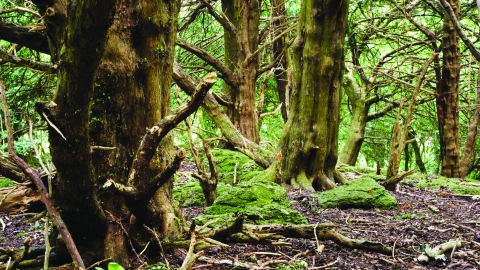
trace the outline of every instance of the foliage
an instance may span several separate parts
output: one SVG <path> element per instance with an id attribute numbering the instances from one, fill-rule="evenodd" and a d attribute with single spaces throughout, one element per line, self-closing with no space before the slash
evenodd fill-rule
<path id="1" fill-rule="evenodd" d="M 108 270 L 125 270 L 125 268 L 124 268 L 119 264 L 115 262 L 110 262 L 108 265 Z M 99 267 L 95 267 L 96 270 L 103 270 L 103 268 Z"/>

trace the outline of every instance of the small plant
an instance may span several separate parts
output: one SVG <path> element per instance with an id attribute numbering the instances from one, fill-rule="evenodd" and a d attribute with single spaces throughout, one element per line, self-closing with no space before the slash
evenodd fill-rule
<path id="1" fill-rule="evenodd" d="M 25 232 L 20 232 L 16 235 L 19 237 L 20 237 L 20 238 L 25 236 Z"/>
<path id="2" fill-rule="evenodd" d="M 275 269 L 278 270 L 304 270 L 308 269 L 308 263 L 302 260 L 298 260 L 291 264 L 282 264 L 276 267 Z"/>
<path id="3" fill-rule="evenodd" d="M 414 215 L 408 212 L 404 213 L 403 213 L 399 215 L 397 215 L 394 217 L 396 220 L 411 219 L 415 216 Z"/>
<path id="4" fill-rule="evenodd" d="M 110 262 L 108 265 L 108 270 L 125 270 L 125 268 L 124 268 L 119 264 L 115 262 Z M 96 270 L 104 270 L 103 268 L 99 267 L 95 267 Z"/>
<path id="5" fill-rule="evenodd" d="M 170 268 L 163 263 L 161 262 L 157 262 L 159 263 L 153 265 L 149 265 L 145 268 L 148 270 L 169 270 Z"/>

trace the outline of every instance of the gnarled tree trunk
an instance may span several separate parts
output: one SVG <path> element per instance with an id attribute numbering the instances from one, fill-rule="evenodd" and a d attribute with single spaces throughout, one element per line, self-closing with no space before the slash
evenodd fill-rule
<path id="1" fill-rule="evenodd" d="M 148 187 L 148 183 L 174 161 L 171 139 L 164 139 L 154 155 L 155 144 L 151 153 L 138 150 L 143 137 L 147 137 L 145 129 L 159 126 L 158 122 L 170 112 L 170 80 L 173 61 L 173 52 L 180 1 L 175 0 L 155 1 L 84 1 L 73 4 L 60 0 L 48 7 L 37 1 L 42 13 L 48 8 L 50 16 L 45 17 L 50 40 L 50 50 L 53 61 L 58 64 L 58 88 L 51 103 L 38 104 L 37 109 L 46 113 L 53 125 L 49 128 L 52 159 L 57 169 L 58 179 L 53 194 L 54 203 L 62 209 L 62 216 L 87 264 L 106 258 L 110 258 L 128 267 L 127 245 L 126 236 L 119 224 L 128 222 L 131 213 L 143 224 L 157 228 L 162 234 L 171 235 L 176 233 L 175 210 L 171 202 L 171 183 L 168 179 L 155 194 L 137 192 L 135 199 L 112 189 L 102 188 L 105 182 L 114 182 L 138 190 Z M 141 171 L 135 164 L 144 159 L 146 163 Z M 149 159 L 146 154 L 153 155 Z"/>
<path id="2" fill-rule="evenodd" d="M 289 118 L 286 124 L 279 146 L 280 151 L 278 155 L 277 173 L 281 181 L 308 188 L 321 189 L 332 189 L 335 185 L 335 166 L 337 161 L 340 100 L 344 46 L 344 40 L 346 31 L 348 0 L 334 1 L 313 0 L 302 2 L 299 20 L 298 35 L 293 45 L 292 55 L 293 86 L 290 102 Z"/>

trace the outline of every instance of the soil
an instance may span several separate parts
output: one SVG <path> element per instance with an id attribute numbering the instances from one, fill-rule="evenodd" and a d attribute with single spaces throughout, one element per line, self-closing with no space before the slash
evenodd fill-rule
<path id="1" fill-rule="evenodd" d="M 319 209 L 315 200 L 308 192 L 289 188 L 289 200 L 293 203 L 292 208 L 298 210 L 307 217 L 310 223 L 334 222 L 339 225 L 335 229 L 348 237 L 356 239 L 366 239 L 379 242 L 394 248 L 395 256 L 360 250 L 340 246 L 330 241 L 317 241 L 313 239 L 283 239 L 287 245 L 273 246 L 258 244 L 230 244 L 229 248 L 216 247 L 205 251 L 204 255 L 198 260 L 192 269 L 402 269 L 480 269 L 480 201 L 474 200 L 472 196 L 454 194 L 448 190 L 431 190 L 400 184 L 397 191 L 391 193 L 398 199 L 399 206 L 397 210 L 359 209 Z M 24 215 L 9 216 L 0 214 L 1 219 L 0 248 L 22 246 L 24 240 L 27 236 L 31 238 L 33 246 L 43 246 L 43 223 L 26 224 Z M 448 241 L 459 241 L 463 245 L 445 253 L 445 259 L 432 260 L 423 264 L 416 260 L 427 247 L 433 248 Z M 180 267 L 187 251 L 179 249 L 167 253 L 165 258 L 171 266 Z M 200 207 L 184 208 L 185 217 L 192 218 L 204 210 Z M 290 264 L 292 268 L 281 268 L 281 264 Z M 318 246 L 323 246 L 323 250 L 319 253 Z"/>

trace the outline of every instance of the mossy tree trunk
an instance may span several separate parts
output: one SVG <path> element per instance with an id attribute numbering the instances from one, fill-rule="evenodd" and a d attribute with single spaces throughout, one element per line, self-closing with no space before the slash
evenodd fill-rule
<path id="1" fill-rule="evenodd" d="M 293 82 L 290 102 L 289 117 L 283 132 L 279 147 L 277 174 L 281 181 L 311 189 L 330 189 L 335 187 L 335 167 L 337 160 L 340 99 L 344 53 L 344 40 L 346 32 L 348 0 L 337 1 L 307 0 L 302 1 L 298 29 L 298 34 L 294 42 L 292 52 L 293 56 L 292 62 Z"/>
<path id="2" fill-rule="evenodd" d="M 162 234 L 171 235 L 176 233 L 175 211 L 171 202 L 171 182 L 167 181 L 156 193 L 141 199 L 132 200 L 111 189 L 101 188 L 106 181 L 127 185 L 138 189 L 169 165 L 174 157 L 171 140 L 164 138 L 155 156 L 149 161 L 140 175 L 132 165 L 144 153 L 138 151 L 140 142 L 145 135 L 145 128 L 151 128 L 170 112 L 170 81 L 173 59 L 173 51 L 180 1 L 175 0 L 153 1 L 83 1 L 73 4 L 59 0 L 48 6 L 41 1 L 35 1 L 41 12 L 50 11 L 46 19 L 52 60 L 58 64 L 58 87 L 52 103 L 38 104 L 37 109 L 46 113 L 56 127 L 49 130 L 52 158 L 57 170 L 58 178 L 53 194 L 54 203 L 62 209 L 62 215 L 86 263 L 108 258 L 127 266 L 128 261 L 126 236 L 118 224 L 128 222 L 130 214 L 134 214 L 141 223 L 158 229 Z"/>
<path id="3" fill-rule="evenodd" d="M 446 12 L 444 15 L 442 46 L 443 58 L 441 79 L 441 83 L 436 91 L 437 115 L 440 133 L 441 165 L 441 175 L 448 177 L 460 177 L 460 158 L 459 135 L 459 109 L 458 105 L 459 99 L 460 56 L 459 45 L 459 38 L 452 21 Z M 449 2 L 458 18 L 459 12 L 459 0 L 449 0 Z"/>
<path id="4" fill-rule="evenodd" d="M 367 90 L 362 89 L 355 81 L 353 77 L 353 71 L 350 69 L 344 80 L 344 90 L 352 104 L 352 117 L 347 138 L 339 156 L 339 161 L 350 166 L 354 166 L 356 162 L 362 145 L 364 140 L 365 131 L 369 107 L 369 103 L 367 103 L 366 96 Z M 365 87 L 369 87 L 367 82 Z"/>

